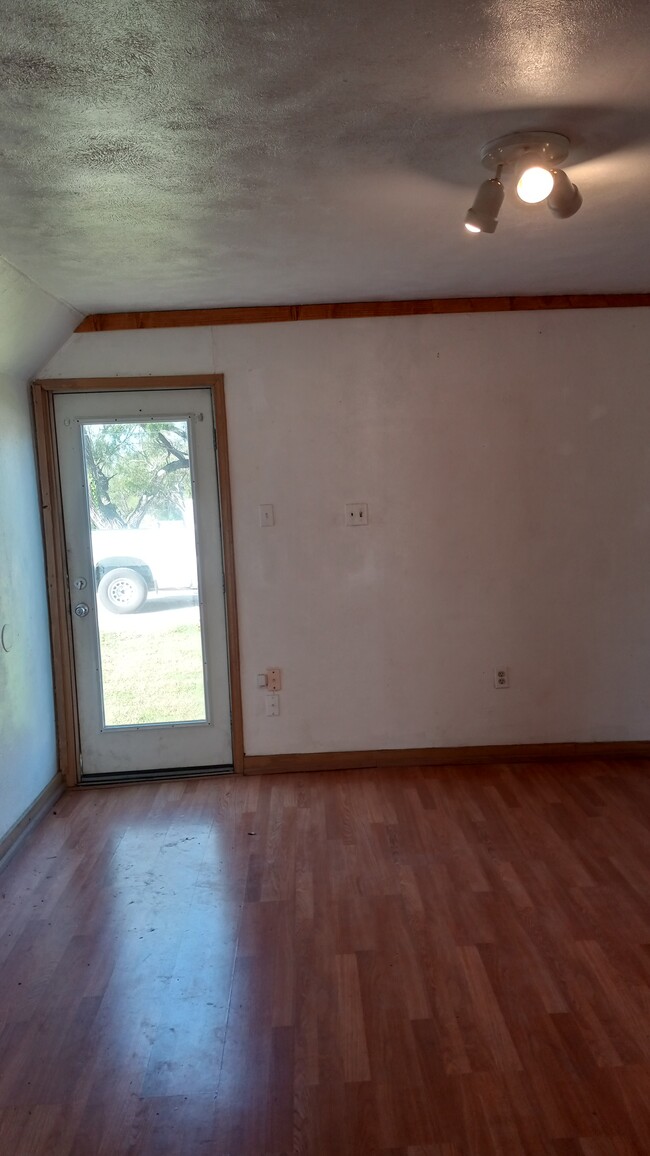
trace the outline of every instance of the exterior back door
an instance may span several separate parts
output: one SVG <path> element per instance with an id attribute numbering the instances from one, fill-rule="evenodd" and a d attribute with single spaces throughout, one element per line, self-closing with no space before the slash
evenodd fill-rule
<path id="1" fill-rule="evenodd" d="M 198 767 L 230 767 L 232 763 L 229 679 L 221 534 L 211 389 L 111 391 L 67 394 L 55 397 L 56 432 L 59 455 L 84 776 Z"/>

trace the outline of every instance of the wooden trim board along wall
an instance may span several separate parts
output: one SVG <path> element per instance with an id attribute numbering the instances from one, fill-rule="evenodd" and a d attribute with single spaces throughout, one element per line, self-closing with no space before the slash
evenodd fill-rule
<path id="1" fill-rule="evenodd" d="M 270 323 L 447 314 L 549 310 L 650 307 L 650 293 L 635 293 L 467 298 L 435 298 L 400 301 L 370 301 L 276 306 L 228 307 L 88 314 L 74 332 L 83 333 L 139 329 L 237 325 Z"/>
<path id="2" fill-rule="evenodd" d="M 61 776 L 58 772 L 43 789 L 23 814 L 12 826 L 0 840 L 0 871 L 4 868 L 28 836 L 36 827 L 45 814 L 65 791 L 65 785 Z"/>
<path id="3" fill-rule="evenodd" d="M 32 388 L 37 458 L 44 538 L 53 659 L 53 671 L 58 743 L 59 764 L 67 786 L 77 786 L 81 780 L 80 744 L 70 603 L 67 594 L 67 571 L 59 467 L 56 446 L 54 414 L 54 396 L 61 393 L 103 391 L 210 388 L 212 393 L 217 437 L 217 468 L 221 513 L 231 698 L 233 765 L 236 772 L 243 771 L 243 725 L 232 512 L 224 380 L 222 374 L 203 374 L 149 377 L 53 379 L 34 381 Z"/>
<path id="4" fill-rule="evenodd" d="M 250 775 L 320 771 L 373 769 L 387 767 L 447 766 L 473 764 L 505 764 L 537 762 L 588 760 L 611 758 L 650 758 L 650 741 L 636 741 L 532 744 L 376 750 L 259 756 L 244 756 L 244 773 Z"/>

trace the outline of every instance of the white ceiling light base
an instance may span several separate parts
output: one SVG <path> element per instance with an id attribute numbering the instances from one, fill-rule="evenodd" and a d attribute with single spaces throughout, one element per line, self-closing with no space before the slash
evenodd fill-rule
<path id="1" fill-rule="evenodd" d="M 481 160 L 486 169 L 495 170 L 498 166 L 517 164 L 531 154 L 550 166 L 560 164 L 568 157 L 570 144 L 568 137 L 558 133 L 538 131 L 514 132 L 490 141 L 481 149 Z"/>
<path id="2" fill-rule="evenodd" d="M 482 183 L 472 206 L 465 216 L 465 229 L 471 233 L 492 233 L 496 230 L 498 213 L 504 198 L 503 170 L 514 172 L 517 194 L 520 200 L 530 205 L 545 203 L 555 217 L 561 219 L 572 217 L 582 205 L 582 195 L 560 166 L 569 155 L 570 140 L 562 134 L 542 131 L 513 132 L 492 140 L 483 146 L 480 153 L 482 164 L 496 173 L 495 177 Z"/>

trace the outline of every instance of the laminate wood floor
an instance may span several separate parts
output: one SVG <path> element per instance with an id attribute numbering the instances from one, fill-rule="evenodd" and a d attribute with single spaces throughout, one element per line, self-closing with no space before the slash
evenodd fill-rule
<path id="1" fill-rule="evenodd" d="M 70 793 L 62 799 L 0 876 L 0 1152 L 5 1156 L 349 1156 L 649 1156 L 649 933 L 644 906 L 650 892 L 647 827 L 650 774 L 645 762 L 516 766 L 444 768 L 194 780 Z"/>

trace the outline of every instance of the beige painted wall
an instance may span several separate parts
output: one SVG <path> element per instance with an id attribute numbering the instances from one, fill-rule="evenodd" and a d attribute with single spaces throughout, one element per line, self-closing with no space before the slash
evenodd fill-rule
<path id="1" fill-rule="evenodd" d="M 80 315 L 46 294 L 0 259 L 0 635 L 4 626 L 7 650 L 0 644 L 0 839 L 22 816 L 57 772 L 50 652 L 40 514 L 37 489 L 28 380 L 44 358 L 65 339 L 77 323 Z"/>
<path id="2" fill-rule="evenodd" d="M 181 330 L 74 335 L 43 371 L 50 376 L 225 372 L 230 437 L 242 658 L 246 750 L 248 754 L 464 744 L 643 739 L 650 737 L 650 416 L 648 312 L 641 309 L 401 318 Z M 282 667 L 281 716 L 267 719 L 254 675 L 270 664 Z M 349 500 L 369 503 L 370 525 L 353 531 L 343 523 L 343 509 Z M 259 529 L 258 503 L 274 503 L 276 526 Z M 510 666 L 510 690 L 493 689 L 493 668 Z"/>

